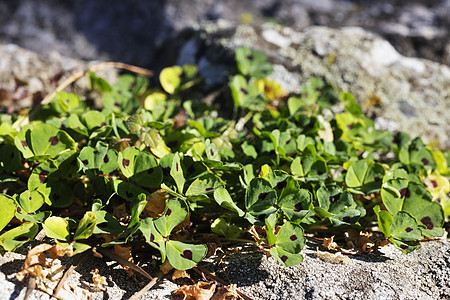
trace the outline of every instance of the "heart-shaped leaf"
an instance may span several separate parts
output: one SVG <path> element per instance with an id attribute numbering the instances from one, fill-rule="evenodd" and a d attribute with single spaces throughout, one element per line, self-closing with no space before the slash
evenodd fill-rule
<path id="1" fill-rule="evenodd" d="M 34 157 L 53 157 L 68 149 L 75 150 L 75 141 L 65 132 L 52 125 L 46 124 L 39 124 L 31 128 L 23 129 L 15 138 L 15 145 L 23 154 L 26 159 Z"/>
<path id="2" fill-rule="evenodd" d="M 27 213 L 32 213 L 39 209 L 44 203 L 45 199 L 45 198 L 39 191 L 35 190 L 27 190 L 20 194 L 20 197 L 18 197 L 18 201 L 21 208 L 22 209 Z"/>
<path id="3" fill-rule="evenodd" d="M 116 179 L 113 180 L 114 189 L 117 194 L 124 199 L 128 201 L 132 201 L 137 198 L 140 194 L 144 194 L 148 195 L 150 193 L 136 185 L 126 181 L 123 181 Z"/>
<path id="4" fill-rule="evenodd" d="M 393 245 L 404 253 L 407 254 L 411 252 L 420 248 L 421 247 L 420 243 L 416 242 L 406 242 L 392 238 L 389 239 L 393 244 L 395 244 Z"/>
<path id="5" fill-rule="evenodd" d="M 322 159 L 315 159 L 311 156 L 304 156 L 302 157 L 297 157 L 292 163 L 290 168 L 293 175 L 301 178 L 305 178 L 307 180 L 323 180 L 328 177 L 327 170 L 326 162 Z"/>
<path id="6" fill-rule="evenodd" d="M 10 197 L 6 195 L 2 194 L 0 194 L 0 205 L 2 208 L 0 211 L 0 230 L 2 230 L 11 220 L 13 218 L 17 208 L 17 206 L 14 200 Z"/>
<path id="7" fill-rule="evenodd" d="M 422 237 L 422 233 L 418 226 L 416 220 L 409 214 L 400 210 L 393 218 L 393 221 L 390 227 L 390 233 L 393 238 L 403 241 L 412 241 L 420 239 Z"/>
<path id="8" fill-rule="evenodd" d="M 51 103 L 58 107 L 57 108 L 57 109 L 62 111 L 63 112 L 68 112 L 73 110 L 79 106 L 80 104 L 80 98 L 77 94 L 64 92 L 65 91 L 59 91 L 53 99 Z"/>
<path id="9" fill-rule="evenodd" d="M 134 162 L 134 174 L 131 178 L 137 183 L 142 186 L 152 188 L 159 188 L 163 177 L 162 168 L 158 164 L 155 157 L 151 154 L 147 152 L 139 152 L 139 154 L 135 157 Z"/>
<path id="10" fill-rule="evenodd" d="M 82 115 L 82 120 L 86 127 L 91 131 L 96 130 L 94 129 L 100 128 L 107 125 L 107 123 L 106 116 L 102 113 L 98 111 L 94 110 L 89 110 Z"/>
<path id="11" fill-rule="evenodd" d="M 184 187 L 185 181 L 186 181 L 184 176 L 182 167 L 179 153 L 176 153 L 173 157 L 172 163 L 171 165 L 170 174 L 174 180 L 178 189 L 179 194 L 183 194 Z"/>
<path id="12" fill-rule="evenodd" d="M 369 160 L 365 159 L 354 162 L 349 168 L 346 174 L 345 181 L 348 187 L 353 188 L 358 188 L 362 187 L 362 191 L 366 193 L 372 193 L 380 189 L 382 183 L 382 179 L 385 173 L 384 168 L 380 164 L 374 163 Z"/>
<path id="13" fill-rule="evenodd" d="M 39 230 L 39 226 L 35 223 L 31 222 L 26 222 L 0 235 L 0 248 L 6 251 L 13 251 L 25 243 L 34 239 L 37 234 Z"/>
<path id="14" fill-rule="evenodd" d="M 403 203 L 402 210 L 412 215 L 419 224 L 424 225 L 426 229 L 422 229 L 423 236 L 434 237 L 443 235 L 444 231 L 442 227 L 444 220 L 444 216 L 442 207 L 439 203 L 432 201 L 432 196 L 428 190 L 420 184 L 411 181 L 408 185 L 407 191 Z"/>
<path id="15" fill-rule="evenodd" d="M 436 164 L 433 155 L 431 151 L 427 149 L 420 138 L 416 138 L 407 146 L 403 147 L 400 151 L 399 155 L 399 159 L 402 163 L 407 164 L 416 164 L 421 165 L 427 169 L 436 169 Z"/>
<path id="16" fill-rule="evenodd" d="M 298 189 L 297 193 L 283 193 L 278 202 L 278 205 L 286 216 L 290 221 L 298 224 L 310 213 L 309 208 L 312 202 L 312 194 L 308 190 L 304 189 Z"/>
<path id="17" fill-rule="evenodd" d="M 141 152 L 138 148 L 134 147 L 127 147 L 124 151 L 119 153 L 118 158 L 119 166 L 121 170 L 125 177 L 130 178 L 140 185 L 145 187 L 156 188 L 160 186 L 162 179 L 163 175 L 161 167 L 159 167 L 157 162 L 154 156 L 147 152 Z"/>
<path id="18" fill-rule="evenodd" d="M 200 245 L 188 244 L 176 241 L 169 240 L 166 244 L 167 257 L 170 263 L 175 269 L 182 270 L 186 270 L 194 267 L 197 263 L 201 261 L 206 254 L 208 248 L 204 245 Z"/>
<path id="19" fill-rule="evenodd" d="M 111 173 L 119 167 L 117 162 L 118 160 L 116 151 L 114 149 L 110 149 L 107 145 L 101 142 L 98 142 L 95 149 L 88 146 L 83 148 L 80 153 L 78 159 L 83 170 L 96 169 L 105 174 Z"/>
<path id="20" fill-rule="evenodd" d="M 422 234 L 429 237 L 434 237 L 442 235 L 444 233 L 442 227 L 444 216 L 442 206 L 437 203 L 432 201 L 432 197 L 429 191 L 421 184 L 414 182 L 409 182 L 405 179 L 391 179 L 384 184 L 381 193 L 383 202 L 391 214 L 397 214 L 400 210 L 410 214 L 417 222 L 425 227 L 422 231 Z"/>
<path id="21" fill-rule="evenodd" d="M 259 111 L 263 109 L 265 105 L 265 101 L 258 91 L 255 86 L 249 84 L 245 78 L 241 75 L 234 75 L 230 83 L 231 92 L 235 107 L 241 107 L 250 109 L 255 111 Z"/>
<path id="22" fill-rule="evenodd" d="M 266 61 L 266 55 L 262 51 L 254 50 L 250 49 L 246 47 L 239 47 L 235 49 L 235 57 L 237 65 L 239 70 L 243 75 L 247 75 L 252 77 L 261 78 L 267 77 L 269 75 L 273 72 L 273 66 Z"/>
<path id="23" fill-rule="evenodd" d="M 221 185 L 217 178 L 214 175 L 210 174 L 205 174 L 205 175 L 198 178 L 192 182 L 186 191 L 185 196 L 203 195 L 208 193 L 212 193 L 215 189 Z"/>
<path id="24" fill-rule="evenodd" d="M 187 85 L 193 79 L 196 74 L 197 70 L 196 66 L 192 65 L 185 65 L 182 67 L 178 66 L 174 66 L 165 68 L 161 71 L 159 79 L 160 79 L 161 85 L 166 92 L 170 94 L 174 94 L 178 90 L 183 88 L 183 85 Z"/>
<path id="25" fill-rule="evenodd" d="M 276 245 L 291 253 L 299 253 L 303 248 L 305 244 L 305 239 L 303 236 L 303 228 L 298 225 L 294 224 L 290 222 L 285 222 L 280 228 L 276 236 Z"/>
<path id="26" fill-rule="evenodd" d="M 303 248 L 306 240 L 303 236 L 303 229 L 298 225 L 289 222 L 285 222 L 280 228 L 276 236 L 275 247 L 271 247 L 270 253 L 286 266 L 291 266 L 297 264 L 303 260 L 303 256 L 299 254 Z"/>
<path id="27" fill-rule="evenodd" d="M 67 220 L 63 218 L 55 216 L 53 216 L 46 219 L 47 220 L 43 223 L 43 227 L 45 232 L 47 236 L 48 237 L 64 241 L 68 241 L 70 237 L 69 228 L 69 224 Z"/>
<path id="28" fill-rule="evenodd" d="M 93 232 L 93 234 L 102 234 L 100 233 L 115 234 L 121 233 L 123 232 L 123 228 L 122 227 L 115 217 L 109 213 L 103 210 L 99 210 L 94 212 L 97 220 L 96 226 Z"/>
<path id="29" fill-rule="evenodd" d="M 267 215 L 272 213 L 277 210 L 273 205 L 276 203 L 277 197 L 275 192 L 272 188 L 270 182 L 262 178 L 255 178 L 251 180 L 250 184 L 247 189 L 245 196 L 245 206 L 249 213 L 259 218 L 263 218 Z"/>
<path id="30" fill-rule="evenodd" d="M 166 201 L 166 208 L 163 215 L 154 220 L 155 225 L 157 229 L 163 237 L 168 237 L 174 228 L 179 224 L 185 220 L 188 215 L 188 212 L 184 201 L 174 198 Z"/>
<path id="31" fill-rule="evenodd" d="M 295 180 L 287 173 L 278 169 L 267 174 L 268 175 L 263 178 L 270 182 L 272 188 L 276 191 L 278 196 L 282 195 L 281 194 L 281 191 L 287 187 L 288 180 L 290 182 L 294 182 Z M 291 189 L 298 190 L 298 186 L 294 184 L 293 186 L 289 185 L 290 190 Z M 296 191 L 291 191 L 294 192 Z"/>
<path id="32" fill-rule="evenodd" d="M 139 230 L 140 228 L 140 230 L 143 234 L 148 244 L 155 248 L 159 250 L 161 254 L 162 262 L 164 262 L 166 257 L 166 251 L 165 240 L 164 238 L 156 228 L 155 224 L 154 219 L 150 218 L 146 218 L 140 222 Z"/>
<path id="33" fill-rule="evenodd" d="M 233 201 L 228 191 L 224 188 L 217 188 L 214 192 L 214 198 L 217 203 L 221 206 L 225 208 L 233 211 L 237 213 L 240 217 L 244 216 L 245 212 L 240 209 Z"/>
<path id="34" fill-rule="evenodd" d="M 211 224 L 211 228 L 212 232 L 230 239 L 237 239 L 241 235 L 242 231 L 239 227 L 234 224 L 231 224 L 228 222 L 223 218 L 218 218 Z"/>
<path id="35" fill-rule="evenodd" d="M 291 253 L 278 246 L 277 246 L 270 248 L 270 254 L 274 257 L 281 263 L 285 266 L 288 267 L 294 266 L 302 262 L 304 258 L 303 255 L 299 254 Z"/>
<path id="36" fill-rule="evenodd" d="M 91 211 L 92 212 L 87 211 L 79 223 L 73 238 L 75 240 L 81 240 L 89 238 L 94 232 L 97 222 L 96 214 L 95 213 Z"/>

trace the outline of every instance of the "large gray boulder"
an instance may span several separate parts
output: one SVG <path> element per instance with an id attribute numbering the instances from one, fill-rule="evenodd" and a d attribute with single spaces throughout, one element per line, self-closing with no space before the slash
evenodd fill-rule
<path id="1" fill-rule="evenodd" d="M 264 51 L 275 65 L 274 79 L 278 81 L 290 92 L 298 92 L 302 83 L 314 76 L 323 78 L 338 89 L 353 93 L 366 112 L 375 118 L 378 129 L 395 131 L 400 130 L 408 132 L 413 136 L 421 136 L 425 142 L 439 144 L 446 149 L 450 148 L 450 120 L 448 114 L 450 103 L 450 67 L 424 59 L 405 57 L 398 53 L 391 44 L 379 36 L 358 27 L 346 27 L 339 29 L 324 27 L 309 27 L 302 31 L 297 31 L 280 25 L 266 24 L 260 26 L 246 25 L 235 26 L 226 22 L 206 23 L 190 33 L 185 33 L 173 43 L 167 49 L 179 49 L 167 55 L 175 58 L 172 64 L 195 63 L 199 64 L 201 72 L 214 83 L 225 79 L 225 66 L 233 63 L 232 51 L 235 47 L 246 46 Z"/>

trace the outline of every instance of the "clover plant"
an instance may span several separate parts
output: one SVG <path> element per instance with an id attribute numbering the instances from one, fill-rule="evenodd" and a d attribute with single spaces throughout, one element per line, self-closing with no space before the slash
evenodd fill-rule
<path id="1" fill-rule="evenodd" d="M 97 108 L 75 94 L 60 91 L 52 101 L 35 112 L 27 124 L 20 115 L 0 115 L 0 231 L 0 252 L 13 251 L 34 238 L 40 230 L 57 243 L 72 246 L 77 254 L 95 246 L 125 245 L 157 250 L 163 263 L 167 260 L 175 268 L 181 270 L 192 268 L 207 255 L 211 233 L 220 244 L 251 242 L 286 266 L 291 266 L 303 261 L 301 251 L 305 244 L 304 234 L 342 234 L 351 229 L 364 231 L 377 227 L 394 246 L 406 253 L 418 248 L 420 239 L 442 236 L 444 220 L 449 221 L 449 152 L 427 146 L 419 138 L 411 139 L 408 134 L 378 131 L 350 93 L 339 93 L 322 80 L 314 78 L 300 86 L 297 93 L 285 93 L 280 84 L 266 78 L 274 70 L 263 53 L 246 48 L 236 48 L 236 73 L 230 75 L 226 91 L 221 87 L 218 101 L 212 104 L 202 101 L 202 79 L 194 65 L 176 66 L 163 69 L 159 76 L 160 86 L 150 86 L 145 77 L 124 75 L 113 85 L 93 73 L 88 74 L 89 84 L 103 105 Z M 234 110 L 230 113 L 222 103 L 233 102 Z"/>

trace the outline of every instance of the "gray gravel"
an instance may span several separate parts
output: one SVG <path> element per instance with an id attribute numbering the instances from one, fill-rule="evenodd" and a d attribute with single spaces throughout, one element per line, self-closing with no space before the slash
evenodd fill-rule
<path id="1" fill-rule="evenodd" d="M 422 242 L 422 248 L 408 255 L 403 254 L 391 245 L 381 248 L 379 253 L 348 257 L 342 265 L 316 257 L 316 245 L 307 245 L 303 251 L 305 262 L 290 268 L 283 267 L 272 258 L 267 258 L 253 249 L 243 249 L 242 253 L 226 256 L 220 264 L 211 259 L 203 265 L 225 280 L 237 285 L 240 291 L 255 299 L 450 299 L 450 243 L 444 241 Z M 69 282 L 87 290 L 93 299 L 127 299 L 142 288 L 148 281 L 138 276 L 138 280 L 129 277 L 119 265 L 89 255 L 71 276 Z M 0 299 L 24 299 L 25 287 L 15 279 L 15 273 L 20 269 L 24 256 L 19 254 L 9 253 L 0 259 Z M 170 294 L 180 286 L 170 281 L 169 275 L 144 295 L 141 299 L 182 299 Z M 107 292 L 94 291 L 89 284 L 91 277 L 89 271 L 98 267 L 100 274 L 107 277 Z M 144 264 L 143 268 L 153 275 L 157 273 L 156 263 Z M 51 299 L 48 295 L 35 291 L 30 299 Z"/>

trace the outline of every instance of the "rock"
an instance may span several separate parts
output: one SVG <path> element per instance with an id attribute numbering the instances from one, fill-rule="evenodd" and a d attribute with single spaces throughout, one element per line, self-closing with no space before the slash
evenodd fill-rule
<path id="1" fill-rule="evenodd" d="M 204 24 L 195 31 L 185 32 L 176 39 L 176 44 L 168 44 L 167 48 L 178 49 L 178 53 L 174 52 L 166 55 L 177 58 L 171 64 L 197 63 L 201 61 L 204 66 L 210 66 L 209 71 L 211 76 L 211 66 L 218 66 L 215 78 L 224 78 L 224 74 L 220 70 L 222 66 L 234 64 L 232 50 L 238 46 L 246 46 L 261 50 L 267 54 L 270 61 L 275 64 L 275 72 L 272 77 L 279 82 L 290 92 L 299 92 L 300 85 L 311 77 L 321 77 L 339 89 L 353 93 L 368 115 L 374 116 L 379 129 L 395 131 L 400 130 L 405 131 L 414 136 L 421 136 L 425 142 L 437 143 L 446 149 L 450 148 L 450 120 L 447 115 L 450 99 L 450 67 L 423 59 L 406 57 L 399 54 L 391 44 L 379 36 L 358 27 L 348 27 L 340 29 L 334 29 L 326 27 L 309 27 L 302 31 L 297 31 L 291 28 L 266 23 L 260 26 L 246 25 L 235 26 L 226 22 Z"/>
<path id="2" fill-rule="evenodd" d="M 240 254 L 224 259 L 224 271 L 220 271 L 219 267 L 215 270 L 219 276 L 227 274 L 228 278 L 238 278 L 237 284 L 241 291 L 255 299 L 446 299 L 450 298 L 450 282 L 446 279 L 450 274 L 450 245 L 446 242 L 433 242 L 431 243 L 422 243 L 422 248 L 416 252 L 406 255 L 397 250 L 391 245 L 381 248 L 381 253 L 350 257 L 342 263 L 331 259 L 324 259 L 317 258 L 316 251 L 311 245 L 302 252 L 305 257 L 304 261 L 298 265 L 288 268 L 280 266 L 274 258 L 267 258 L 260 255 L 256 257 L 254 253 Z M 325 257 L 333 257 L 332 254 Z"/>
<path id="3" fill-rule="evenodd" d="M 222 263 L 218 264 L 216 258 L 208 259 L 208 262 L 200 264 L 227 282 L 237 285 L 238 289 L 253 299 L 404 299 L 427 299 L 434 300 L 450 298 L 450 243 L 434 241 L 422 243 L 422 248 L 408 255 L 404 254 L 390 245 L 384 247 L 377 253 L 346 257 L 341 263 L 335 260 L 317 257 L 316 245 L 308 244 L 302 252 L 305 259 L 298 265 L 288 268 L 282 266 L 273 258 L 268 258 L 253 248 L 243 248 L 240 253 L 228 255 L 221 259 Z M 88 255 L 70 277 L 67 283 L 87 289 L 92 299 L 117 298 L 128 298 L 141 289 L 149 280 L 138 276 L 137 281 L 131 280 L 123 269 L 105 260 Z M 24 256 L 16 253 L 9 253 L 0 258 L 0 299 L 21 298 L 25 293 L 25 287 L 15 279 L 15 273 L 19 271 Z M 143 299 L 180 299 L 170 294 L 180 286 L 169 280 L 167 275 L 160 283 L 144 294 Z M 99 274 L 107 278 L 106 293 L 90 287 L 92 269 L 99 269 Z M 142 267 L 154 277 L 157 273 L 159 268 L 150 262 L 143 262 Z M 35 290 L 30 299 L 49 299 L 48 295 Z M 330 254 L 325 257 L 331 257 L 335 254 Z M 66 258 L 65 263 L 71 263 Z"/>
<path id="4" fill-rule="evenodd" d="M 169 0 L 158 0 L 142 1 L 132 0 L 111 2 L 107 0 L 90 1 L 86 0 L 69 0 L 65 1 L 49 0 L 36 1 L 30 0 L 0 0 L 0 42 L 13 43 L 45 55 L 57 50 L 61 55 L 88 60 L 110 60 L 121 61 L 148 67 L 160 61 L 159 56 L 167 50 L 161 46 L 165 39 L 173 37 L 186 28 L 194 26 L 203 21 L 227 20 L 236 24 L 247 22 L 257 24 L 269 21 L 300 30 L 312 25 L 317 25 L 337 28 L 345 26 L 358 26 L 379 34 L 388 39 L 402 55 L 422 57 L 450 65 L 450 22 L 448 16 L 450 12 L 450 0 L 418 0 L 413 2 L 400 0 L 363 1 L 359 0 L 282 0 L 193 0 L 189 1 Z"/>

